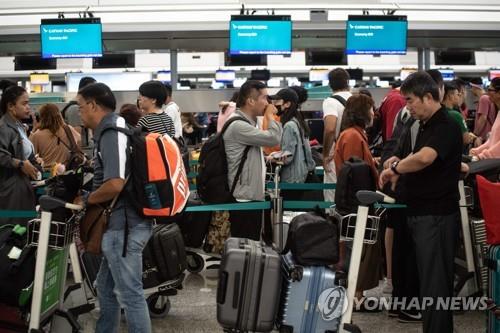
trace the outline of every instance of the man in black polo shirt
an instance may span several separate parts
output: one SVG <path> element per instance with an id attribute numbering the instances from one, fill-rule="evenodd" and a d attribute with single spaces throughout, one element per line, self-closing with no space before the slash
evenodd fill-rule
<path id="1" fill-rule="evenodd" d="M 459 216 L 459 198 L 458 183 L 461 165 L 462 137 L 459 126 L 450 117 L 439 101 L 439 89 L 433 79 L 425 72 L 418 72 L 409 76 L 401 85 L 401 93 L 405 96 L 410 114 L 420 121 L 420 128 L 412 154 L 401 160 L 395 156 L 390 159 L 389 167 L 380 174 L 380 187 L 390 181 L 394 186 L 402 173 L 406 175 L 408 218 L 408 225 L 415 245 L 421 297 L 434 297 L 434 303 L 423 312 L 423 323 L 424 333 L 453 333 L 453 320 L 451 311 L 435 311 L 438 296 L 444 298 L 453 296 L 453 264 L 456 242 L 458 238 Z"/>

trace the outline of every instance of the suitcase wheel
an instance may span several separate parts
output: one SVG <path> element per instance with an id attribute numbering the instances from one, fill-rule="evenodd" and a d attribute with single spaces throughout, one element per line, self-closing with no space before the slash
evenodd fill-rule
<path id="1" fill-rule="evenodd" d="M 196 253 L 187 253 L 187 270 L 191 273 L 197 273 L 201 272 L 204 268 L 205 264 L 203 257 Z"/>
<path id="2" fill-rule="evenodd" d="M 149 311 L 151 318 L 162 318 L 166 316 L 170 310 L 171 306 L 171 303 L 168 297 L 163 295 L 157 294 L 153 294 L 146 299 Z"/>

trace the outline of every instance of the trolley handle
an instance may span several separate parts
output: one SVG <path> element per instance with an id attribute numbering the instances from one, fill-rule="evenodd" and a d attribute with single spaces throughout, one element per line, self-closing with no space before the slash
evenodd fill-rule
<path id="1" fill-rule="evenodd" d="M 46 195 L 42 195 L 39 200 L 40 206 L 42 211 L 51 211 L 57 208 L 61 208 L 62 207 L 73 210 L 77 210 L 78 211 L 83 209 L 83 206 L 71 203 L 66 202 L 60 199 Z"/>
<path id="2" fill-rule="evenodd" d="M 389 203 L 395 203 L 395 199 L 379 191 L 373 192 L 375 191 L 361 190 L 356 193 L 357 200 L 358 199 L 362 205 L 366 205 L 368 206 L 378 202 Z"/>

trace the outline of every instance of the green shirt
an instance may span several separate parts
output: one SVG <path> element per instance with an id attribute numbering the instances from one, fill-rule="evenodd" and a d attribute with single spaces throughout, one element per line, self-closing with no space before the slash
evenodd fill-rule
<path id="1" fill-rule="evenodd" d="M 446 108 L 450 117 L 459 125 L 462 134 L 468 132 L 468 128 L 464 118 L 462 117 L 461 113 L 455 110 Z"/>

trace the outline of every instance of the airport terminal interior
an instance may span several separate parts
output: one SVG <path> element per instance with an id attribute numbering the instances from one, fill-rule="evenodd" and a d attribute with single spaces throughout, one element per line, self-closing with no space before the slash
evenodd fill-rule
<path id="1" fill-rule="evenodd" d="M 468 151 L 500 137 L 500 113 L 500 41 L 500 0 L 248 0 L 0 0 L 0 82 L 24 88 L 29 97 L 30 117 L 23 123 L 29 132 L 40 119 L 40 110 L 54 104 L 66 123 L 71 124 L 64 112 L 71 101 L 82 111 L 82 81 L 89 77 L 109 87 L 116 99 L 116 114 L 124 106 L 141 109 L 145 93 L 138 94 L 144 83 L 152 81 L 168 86 L 182 120 L 180 157 L 189 155 L 184 176 L 189 184 L 184 193 L 207 209 L 211 229 L 232 208 L 223 204 L 219 210 L 212 208 L 197 190 L 200 150 L 218 131 L 218 121 L 235 93 L 250 80 L 264 82 L 270 97 L 266 104 L 279 100 L 287 101 L 281 90 L 297 86 L 307 93 L 307 99 L 300 102 L 300 117 L 308 126 L 309 149 L 316 164 L 306 175 L 315 174 L 322 186 L 325 173 L 321 152 L 326 140 L 325 102 L 332 99 L 332 72 L 340 68 L 347 74 L 346 89 L 355 95 L 370 94 L 374 112 L 408 79 L 424 71 L 436 70 L 442 80 L 444 94 L 456 93 L 461 102 L 445 107 L 455 109 L 472 141 L 463 151 L 463 162 L 468 165 L 481 158 Z M 500 241 L 491 243 L 491 224 L 479 200 L 475 177 L 459 181 L 460 205 L 456 254 L 453 263 L 455 275 L 453 296 L 480 299 L 482 305 L 471 309 L 453 309 L 452 329 L 423 328 L 421 312 L 402 319 L 400 312 L 351 310 L 354 288 L 347 282 L 362 279 L 349 272 L 342 287 L 347 301 L 339 315 L 327 321 L 317 295 L 283 317 L 287 303 L 279 292 L 264 302 L 265 292 L 252 300 L 257 303 L 254 326 L 270 303 L 277 301 L 270 329 L 242 326 L 238 330 L 307 333 L 326 332 L 407 333 L 459 333 L 500 332 L 500 320 L 494 316 L 495 302 L 500 304 L 499 273 L 490 265 L 500 259 L 493 254 Z M 8 270 L 19 257 L 24 246 L 38 248 L 32 262 L 32 286 L 22 285 L 18 304 L 3 304 L 9 275 L 0 276 L 0 332 L 95 332 L 100 306 L 90 276 L 85 247 L 70 227 L 63 223 L 55 224 L 47 216 L 25 208 L 13 208 L 0 204 L 0 271 Z M 219 291 L 232 283 L 224 270 L 226 257 L 206 247 L 210 237 L 203 235 L 204 245 L 186 246 L 187 266 L 174 283 L 162 281 L 147 293 L 152 332 L 235 332 L 249 314 L 238 308 L 238 288 Z M 272 243 L 276 249 L 283 249 L 284 241 L 276 235 L 300 212 L 332 210 L 333 200 L 327 200 L 322 193 L 336 187 L 309 187 L 322 195 L 320 199 L 282 199 L 273 185 L 277 178 L 267 178 L 265 210 L 271 211 Z M 344 242 L 353 244 L 348 257 L 358 258 L 357 245 L 378 243 L 384 268 L 374 295 L 391 299 L 392 285 L 386 255 L 388 229 L 384 218 L 368 218 L 368 224 L 378 232 L 369 242 L 361 234 L 341 235 L 341 256 L 343 261 Z M 30 179 L 37 202 L 44 210 L 41 198 L 51 177 L 57 177 L 59 163 Z M 17 255 L 2 249 L 7 242 L 6 230 L 17 233 L 15 218 L 29 228 Z M 485 95 L 495 114 L 487 119 L 491 134 L 476 131 L 480 105 Z M 16 161 L 6 147 L 0 146 L 0 182 L 8 183 L 11 160 Z M 95 149 L 88 130 L 80 123 L 81 151 L 91 157 Z M 381 134 L 372 137 L 367 129 L 371 152 L 376 159 L 386 141 L 383 124 Z M 179 213 L 195 227 L 201 209 Z M 234 323 L 229 325 L 224 302 L 232 299 Z M 119 332 L 132 332 L 122 310 Z M 260 284 L 253 280 L 254 289 L 272 285 L 261 271 Z M 484 176 L 494 183 L 499 183 L 500 163 L 495 172 Z M 9 202 L 9 192 L 0 183 L 0 202 Z M 292 317 L 302 317 L 302 327 L 287 326 Z M 340 267 L 335 261 L 321 267 L 332 273 Z M 277 268 L 286 271 L 285 259 L 274 252 L 281 262 Z M 2 99 L 7 99 L 10 87 L 2 86 Z M 0 114 L 8 113 L 9 104 L 1 103 Z M 15 169 L 21 173 L 25 165 L 21 159 Z M 54 237 L 54 229 L 62 226 L 66 230 Z M 70 321 L 61 314 L 73 309 Z M 280 170 L 274 166 L 267 171 L 272 176 Z M 397 175 L 398 162 L 388 167 Z M 246 269 L 234 279 L 251 274 Z M 362 271 L 359 262 L 350 266 Z M 241 298 L 253 293 L 248 288 Z M 343 322 L 355 324 L 354 330 Z M 308 192 L 308 186 L 296 189 Z M 186 243 L 186 231 L 180 227 Z"/>

